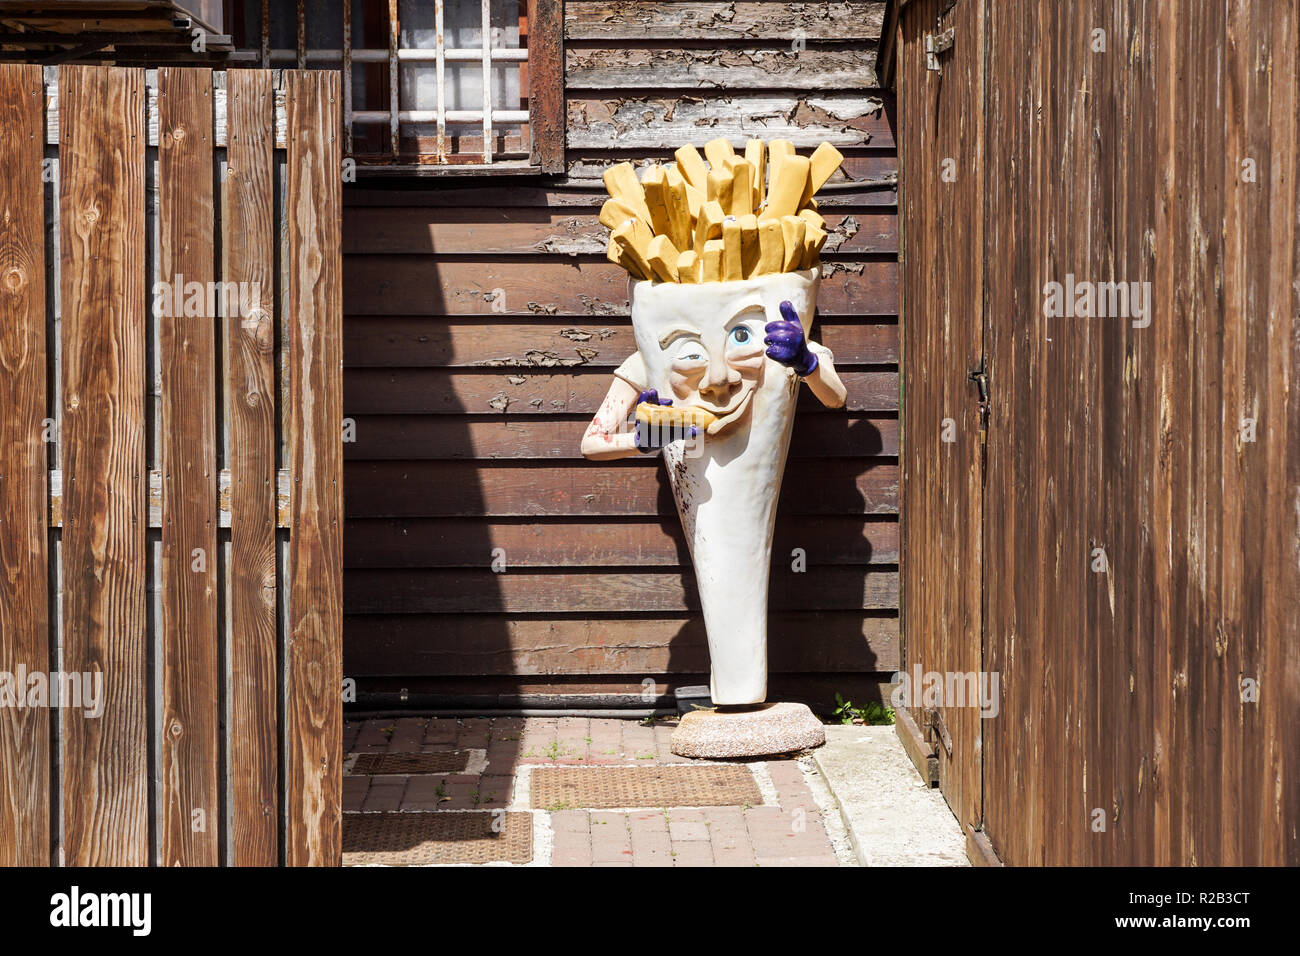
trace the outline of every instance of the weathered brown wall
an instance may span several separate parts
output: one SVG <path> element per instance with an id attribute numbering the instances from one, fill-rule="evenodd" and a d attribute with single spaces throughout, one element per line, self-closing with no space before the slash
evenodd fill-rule
<path id="1" fill-rule="evenodd" d="M 907 665 L 964 671 L 973 658 L 1001 678 L 1000 714 L 982 721 L 974 748 L 954 730 L 953 777 L 982 780 L 983 805 L 946 787 L 963 823 L 981 827 L 1004 862 L 1019 864 L 1296 864 L 1300 859 L 1300 774 L 1295 746 L 1300 689 L 1300 299 L 1297 205 L 1300 18 L 1296 2 L 1197 4 L 1128 0 L 1051 5 L 1025 0 L 963 0 L 940 22 L 932 2 L 903 6 L 899 69 L 904 295 L 904 634 Z M 973 510 L 945 472 L 925 469 L 939 447 L 937 412 L 948 395 L 975 402 L 959 363 L 916 347 L 941 341 L 956 300 L 941 286 L 948 261 L 975 263 L 982 342 L 991 393 L 986 449 L 969 440 L 943 450 L 982 476 L 983 539 L 973 564 L 953 564 L 943 536 L 920 533 L 962 520 L 944 508 Z M 1126 318 L 1055 318 L 1044 315 L 1044 284 L 1077 280 L 1151 282 L 1151 325 L 1137 328 Z M 926 144 L 954 87 L 972 93 L 981 135 Z M 953 26 L 958 31 L 942 77 L 924 68 L 923 34 Z M 983 229 L 935 227 L 958 202 Z M 940 160 L 950 154 L 973 181 L 942 182 Z M 970 628 L 970 568 L 981 567 L 980 601 Z M 1092 49 L 1096 29 L 1105 30 L 1106 52 Z M 1257 700 L 1243 693 L 1243 681 L 1256 682 Z M 948 493 L 931 493 L 940 474 Z"/>
<path id="2" fill-rule="evenodd" d="M 472 178 L 404 188 L 357 185 L 344 194 L 345 413 L 356 422 L 356 442 L 346 445 L 346 670 L 367 690 L 423 690 L 484 706 L 526 692 L 639 692 L 648 677 L 660 692 L 704 674 L 707 657 L 688 557 L 658 459 L 599 464 L 580 459 L 579 440 L 617 365 L 632 351 L 625 273 L 604 261 L 601 170 L 612 161 L 662 159 L 683 142 L 789 137 L 804 151 L 828 138 L 846 154 L 846 180 L 818 197 L 835 230 L 828 245 L 818 338 L 833 349 L 850 390 L 848 412 L 803 405 L 781 508 L 773 585 L 772 660 L 774 683 L 826 704 L 837 690 L 874 688 L 897 665 L 897 253 L 894 143 L 872 66 L 882 3 L 615 3 L 571 0 L 566 4 L 567 174 L 555 180 Z M 792 573 L 790 550 L 808 551 L 808 573 Z M 505 574 L 490 570 L 496 548 L 504 549 Z"/>

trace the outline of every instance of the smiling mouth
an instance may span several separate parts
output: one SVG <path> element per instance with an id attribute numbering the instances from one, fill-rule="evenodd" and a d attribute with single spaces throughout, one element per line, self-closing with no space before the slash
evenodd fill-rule
<path id="1" fill-rule="evenodd" d="M 719 433 L 741 418 L 748 409 L 751 400 L 755 389 L 749 388 L 728 408 L 722 409 L 706 408 L 709 412 L 717 416 L 717 420 L 707 427 L 706 434 L 715 435 Z"/>

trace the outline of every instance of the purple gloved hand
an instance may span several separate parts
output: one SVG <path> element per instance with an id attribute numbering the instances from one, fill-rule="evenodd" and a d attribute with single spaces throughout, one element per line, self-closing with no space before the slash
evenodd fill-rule
<path id="1" fill-rule="evenodd" d="M 637 421 L 635 429 L 637 449 L 643 453 L 650 453 L 675 440 L 688 437 L 693 439 L 698 435 L 698 427 L 693 425 L 684 430 L 681 426 L 661 427 L 651 427 L 648 422 Z M 641 390 L 638 395 L 636 404 L 647 403 L 665 406 L 672 406 L 672 399 L 660 399 L 656 389 Z"/>
<path id="2" fill-rule="evenodd" d="M 784 319 L 768 323 L 765 327 L 766 335 L 764 342 L 767 347 L 766 355 L 776 362 L 794 369 L 799 376 L 806 377 L 818 367 L 818 357 L 809 349 L 798 315 L 789 301 L 780 303 L 780 311 Z"/>
<path id="3" fill-rule="evenodd" d="M 668 406 L 672 405 L 672 399 L 660 399 L 656 389 L 650 389 L 639 392 L 637 399 L 636 404 L 649 403 L 664 406 Z"/>

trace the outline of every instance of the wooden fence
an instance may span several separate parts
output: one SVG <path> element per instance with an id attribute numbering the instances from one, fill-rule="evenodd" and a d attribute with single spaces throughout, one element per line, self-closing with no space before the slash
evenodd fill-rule
<path id="1" fill-rule="evenodd" d="M 340 860 L 342 401 L 339 111 L 336 73 L 237 71 L 0 65 L 0 574 L 0 683 L 0 774 L 0 865 L 336 864 Z M 37 695 L 41 678 L 61 690 L 58 700 Z"/>
<path id="2" fill-rule="evenodd" d="M 903 637 L 907 671 L 998 675 L 996 710 L 914 701 L 910 714 L 929 737 L 944 793 L 971 837 L 972 856 L 1018 864 L 1165 865 L 1297 865 L 1300 857 L 1300 410 L 1300 247 L 1297 243 L 1300 15 L 1297 3 L 1184 4 L 1175 0 L 1045 4 L 1029 0 L 912 0 L 896 6 L 903 291 Z M 1125 308 L 1051 313 L 1050 282 L 1131 283 Z"/>

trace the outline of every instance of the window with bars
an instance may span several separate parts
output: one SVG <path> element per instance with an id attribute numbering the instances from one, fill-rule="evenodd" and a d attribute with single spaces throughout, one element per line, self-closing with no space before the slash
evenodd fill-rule
<path id="1" fill-rule="evenodd" d="M 563 163 L 562 0 L 276 0 L 243 0 L 234 4 L 229 27 L 244 61 L 259 66 L 340 69 L 343 76 L 344 154 L 355 159 L 359 167 L 393 172 L 560 171 Z"/>

